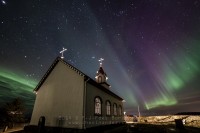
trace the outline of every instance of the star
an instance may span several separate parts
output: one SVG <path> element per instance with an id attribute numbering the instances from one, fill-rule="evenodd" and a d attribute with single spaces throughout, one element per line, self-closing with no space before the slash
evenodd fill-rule
<path id="1" fill-rule="evenodd" d="M 7 4 L 5 0 L 1 0 L 1 2 L 4 6 L 5 5 Z"/>

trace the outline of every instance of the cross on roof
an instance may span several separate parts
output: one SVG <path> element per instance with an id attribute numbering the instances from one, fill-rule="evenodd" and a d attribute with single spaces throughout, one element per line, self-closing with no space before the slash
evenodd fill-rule
<path id="1" fill-rule="evenodd" d="M 64 55 L 63 57 L 64 52 L 68 49 L 65 49 L 63 46 L 63 50 L 60 51 L 61 55 L 61 59 L 64 59 Z"/>
<path id="2" fill-rule="evenodd" d="M 98 61 L 100 62 L 100 68 L 102 66 L 102 62 L 105 60 L 102 58 L 101 57 Z"/>

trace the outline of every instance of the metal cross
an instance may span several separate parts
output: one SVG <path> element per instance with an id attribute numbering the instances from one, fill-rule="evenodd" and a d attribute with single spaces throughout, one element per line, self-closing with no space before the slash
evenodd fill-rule
<path id="1" fill-rule="evenodd" d="M 102 58 L 101 57 L 98 61 L 100 62 L 100 66 L 102 66 L 102 62 L 105 60 Z"/>
<path id="2" fill-rule="evenodd" d="M 68 49 L 65 49 L 64 46 L 62 51 L 60 51 L 61 55 L 61 59 L 64 59 L 64 55 L 63 57 L 64 52 Z"/>

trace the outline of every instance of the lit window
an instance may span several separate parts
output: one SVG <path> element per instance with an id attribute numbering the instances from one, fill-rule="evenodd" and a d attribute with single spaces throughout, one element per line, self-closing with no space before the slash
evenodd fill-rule
<path id="1" fill-rule="evenodd" d="M 113 104 L 114 113 L 115 117 L 117 114 L 117 107 L 116 103 Z"/>
<path id="2" fill-rule="evenodd" d="M 100 75 L 98 78 L 98 82 L 101 83 L 102 83 L 102 77 Z"/>
<path id="3" fill-rule="evenodd" d="M 96 114 L 100 115 L 101 113 L 101 101 L 99 97 L 96 97 L 95 100 L 95 114 Z"/>
<path id="4" fill-rule="evenodd" d="M 109 101 L 107 101 L 106 104 L 106 115 L 111 115 L 111 105 Z"/>
<path id="5" fill-rule="evenodd" d="M 122 108 L 120 104 L 119 106 L 119 114 L 121 117 L 122 113 Z"/>

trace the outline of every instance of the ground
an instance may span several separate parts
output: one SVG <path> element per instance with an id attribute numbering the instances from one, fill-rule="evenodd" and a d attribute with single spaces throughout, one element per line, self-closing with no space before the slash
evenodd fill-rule
<path id="1" fill-rule="evenodd" d="M 155 124 L 143 123 L 131 123 L 133 124 L 129 124 L 121 125 L 117 127 L 111 128 L 104 131 L 100 131 L 99 129 L 95 129 L 89 130 L 85 133 L 94 133 L 92 132 L 101 133 L 153 133 L 151 132 L 158 133 L 198 133 L 200 132 L 200 128 L 184 126 L 184 127 L 185 128 L 181 129 L 176 128 L 176 125 L 172 124 L 164 125 L 158 124 L 160 125 Z M 8 130 L 9 131 L 15 133 L 28 133 L 30 132 L 26 132 L 22 130 L 21 130 L 18 128 L 20 131 Z"/>

